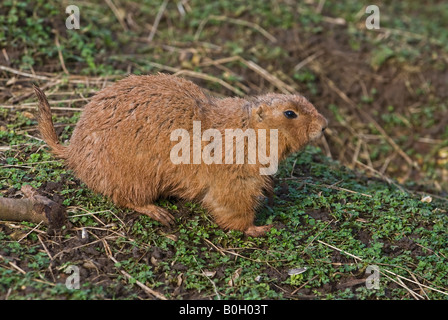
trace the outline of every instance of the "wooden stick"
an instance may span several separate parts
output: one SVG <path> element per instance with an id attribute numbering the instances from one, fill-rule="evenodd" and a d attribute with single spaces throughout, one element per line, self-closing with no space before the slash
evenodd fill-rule
<path id="1" fill-rule="evenodd" d="M 26 198 L 22 199 L 0 198 L 0 219 L 10 221 L 27 221 L 35 223 L 43 223 L 53 229 L 60 229 L 65 224 L 66 218 L 66 213 L 65 208 L 51 200 L 43 196 L 39 195 L 35 189 L 29 185 L 24 185 L 21 190 L 24 194 Z"/>

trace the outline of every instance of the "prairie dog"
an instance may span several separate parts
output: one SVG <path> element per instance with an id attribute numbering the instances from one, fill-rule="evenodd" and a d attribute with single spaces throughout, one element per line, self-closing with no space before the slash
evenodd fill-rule
<path id="1" fill-rule="evenodd" d="M 110 198 L 118 206 L 128 208 L 151 217 L 165 225 L 174 224 L 174 217 L 166 210 L 153 204 L 158 198 L 170 196 L 201 203 L 210 213 L 221 228 L 240 230 L 250 236 L 263 236 L 271 226 L 254 226 L 254 219 L 257 206 L 264 190 L 269 190 L 271 180 L 269 175 L 260 174 L 260 170 L 266 167 L 258 155 L 255 162 L 238 164 L 196 162 L 192 151 L 189 163 L 173 163 L 172 151 L 179 143 L 179 138 L 173 142 L 172 133 L 178 128 L 189 134 L 189 144 L 194 150 L 194 131 L 200 123 L 200 134 L 211 128 L 225 136 L 225 131 L 230 129 L 243 131 L 254 130 L 256 138 L 262 138 L 258 132 L 267 131 L 268 145 L 273 139 L 269 132 L 277 131 L 277 156 L 278 162 L 321 136 L 327 125 L 327 120 L 301 95 L 270 94 L 246 98 L 216 98 L 206 95 L 202 89 L 188 80 L 165 74 L 140 76 L 131 75 L 98 92 L 86 106 L 67 146 L 60 145 L 53 125 L 50 107 L 44 93 L 35 85 L 35 91 L 39 101 L 38 126 L 42 136 L 56 157 L 63 159 L 67 167 L 92 190 Z M 205 152 L 208 144 L 202 135 L 199 151 Z M 249 149 L 246 145 L 243 152 L 248 159 Z M 220 147 L 216 147 L 210 154 L 215 156 Z M 222 159 L 226 152 L 223 146 Z"/>

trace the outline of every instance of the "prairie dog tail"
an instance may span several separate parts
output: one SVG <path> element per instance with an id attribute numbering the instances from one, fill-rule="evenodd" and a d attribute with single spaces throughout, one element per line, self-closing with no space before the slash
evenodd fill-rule
<path id="1" fill-rule="evenodd" d="M 52 152 L 56 157 L 64 159 L 66 158 L 66 150 L 67 148 L 60 144 L 53 124 L 51 111 L 50 106 L 46 97 L 44 93 L 37 85 L 33 85 L 35 93 L 39 101 L 38 108 L 38 115 L 37 117 L 39 130 L 44 140 L 47 144 L 52 150 Z"/>

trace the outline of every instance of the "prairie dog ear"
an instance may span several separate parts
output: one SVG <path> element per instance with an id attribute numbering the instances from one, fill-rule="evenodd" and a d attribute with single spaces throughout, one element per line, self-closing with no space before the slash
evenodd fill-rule
<path id="1" fill-rule="evenodd" d="M 259 122 L 263 121 L 264 115 L 264 110 L 263 105 L 260 105 L 252 110 L 252 114 L 255 119 Z"/>

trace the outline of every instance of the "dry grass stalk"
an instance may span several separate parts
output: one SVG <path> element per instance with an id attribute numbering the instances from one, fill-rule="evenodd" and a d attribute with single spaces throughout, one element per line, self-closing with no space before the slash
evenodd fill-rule
<path id="1" fill-rule="evenodd" d="M 128 31 L 128 28 L 123 18 L 124 15 L 123 14 L 116 6 L 113 2 L 112 0 L 105 0 L 106 3 L 110 8 L 113 12 L 118 21 L 124 30 L 124 31 Z"/>
<path id="2" fill-rule="evenodd" d="M 157 14 L 153 25 L 151 29 L 151 31 L 148 37 L 148 41 L 150 42 L 152 41 L 154 37 L 161 19 L 166 9 L 168 2 L 168 0 L 164 0 L 164 1 L 160 7 Z"/>
<path id="3" fill-rule="evenodd" d="M 143 290 L 148 294 L 151 296 L 153 296 L 161 300 L 167 300 L 167 298 L 163 295 L 156 291 L 146 286 L 146 285 L 135 279 L 135 283 Z M 119 270 L 128 280 L 133 279 L 133 277 L 125 271 L 123 270 Z M 118 262 L 112 255 L 108 255 L 109 259 L 113 261 L 116 264 L 118 264 Z"/>
<path id="4" fill-rule="evenodd" d="M 415 280 L 412 280 L 384 268 L 382 268 L 379 272 L 408 291 L 416 299 L 422 299 L 426 298 L 417 293 L 404 284 L 402 280 L 406 280 L 406 281 L 417 285 L 422 291 L 424 287 L 425 288 L 448 296 L 448 292 L 443 291 L 423 284 L 417 281 L 414 275 L 409 271 L 405 269 Z M 332 249 L 342 253 L 351 257 L 361 262 L 363 261 L 363 259 L 348 252 L 331 245 L 320 240 L 316 241 Z M 394 276 L 398 279 L 395 280 L 385 274 L 387 273 Z M 376 264 L 385 266 L 386 264 L 378 263 Z M 424 295 L 428 298 L 426 294 Z M 395 267 L 397 266 L 392 266 Z"/>
<path id="5" fill-rule="evenodd" d="M 226 16 L 221 16 L 211 15 L 211 16 L 203 20 L 200 24 L 195 34 L 194 39 L 197 42 L 203 29 L 206 23 L 211 20 L 218 21 L 222 21 L 243 26 L 251 28 L 255 30 L 261 34 L 269 40 L 270 42 L 275 43 L 277 42 L 277 39 L 267 31 L 257 24 L 244 20 L 240 19 L 230 18 Z"/>

